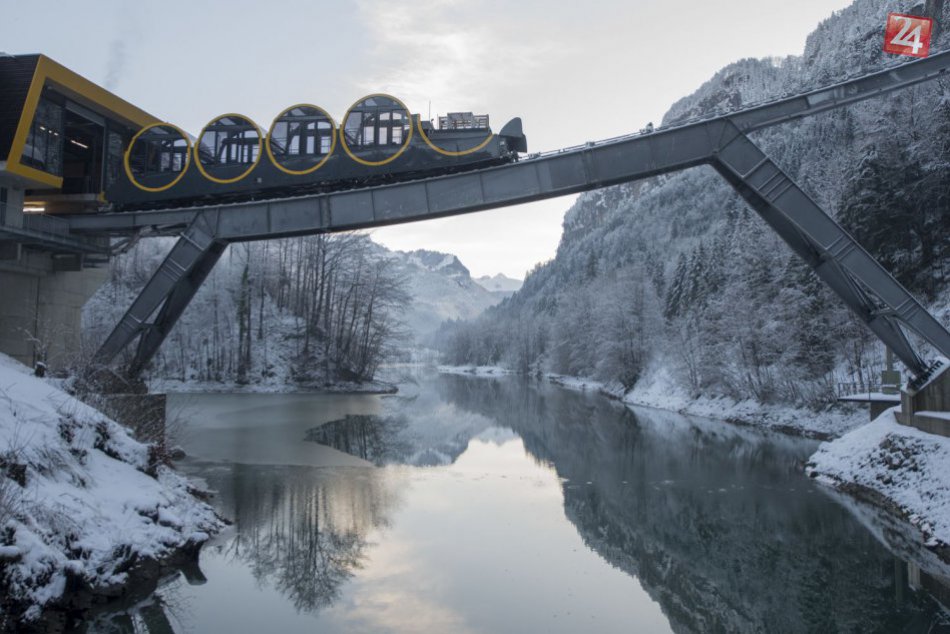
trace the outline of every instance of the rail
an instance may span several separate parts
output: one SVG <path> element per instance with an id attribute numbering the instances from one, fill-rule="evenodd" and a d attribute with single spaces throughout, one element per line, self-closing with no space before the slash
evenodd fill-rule
<path id="1" fill-rule="evenodd" d="M 69 221 L 62 218 L 41 213 L 25 213 L 23 216 L 23 228 L 26 230 L 63 238 L 75 238 L 70 233 L 70 225 Z"/>

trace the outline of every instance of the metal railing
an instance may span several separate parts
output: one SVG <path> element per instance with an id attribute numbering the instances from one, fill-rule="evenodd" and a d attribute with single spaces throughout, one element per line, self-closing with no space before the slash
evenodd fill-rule
<path id="1" fill-rule="evenodd" d="M 870 383 L 860 382 L 839 382 L 837 385 L 836 394 L 838 398 L 845 397 L 852 397 L 861 395 L 878 394 L 886 394 L 895 396 L 899 396 L 900 392 L 900 386 L 893 384 Z"/>
<path id="2" fill-rule="evenodd" d="M 65 238 L 70 236 L 70 226 L 68 221 L 58 217 L 40 213 L 25 213 L 23 216 L 23 229 L 44 234 Z"/>

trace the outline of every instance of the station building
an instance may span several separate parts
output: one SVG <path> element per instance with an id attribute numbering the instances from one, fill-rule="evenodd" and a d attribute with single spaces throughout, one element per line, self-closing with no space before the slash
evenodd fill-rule
<path id="1" fill-rule="evenodd" d="M 123 151 L 131 137 L 144 126 L 157 122 L 156 118 L 43 55 L 0 56 L 0 351 L 31 366 L 42 361 L 52 368 L 68 365 L 81 350 L 81 308 L 106 278 L 110 253 L 110 238 L 88 238 L 71 234 L 59 214 L 93 213 L 102 209 L 103 193 L 123 167 Z"/>

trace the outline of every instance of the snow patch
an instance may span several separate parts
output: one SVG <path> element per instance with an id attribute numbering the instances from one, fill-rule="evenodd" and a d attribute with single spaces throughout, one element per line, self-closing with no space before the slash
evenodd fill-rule
<path id="1" fill-rule="evenodd" d="M 950 545 L 950 438 L 933 435 L 898 423 L 895 414 L 898 408 L 891 408 L 870 423 L 856 429 L 831 442 L 823 443 L 809 461 L 807 472 L 820 482 L 847 491 L 871 492 L 890 502 L 898 512 L 920 530 L 927 546 L 931 548 Z"/>
<path id="2" fill-rule="evenodd" d="M 858 405 L 843 405 L 833 406 L 818 412 L 789 405 L 768 405 L 751 399 L 738 401 L 724 397 L 690 396 L 677 382 L 667 367 L 656 367 L 649 372 L 622 399 L 627 403 L 675 411 L 680 413 L 717 419 L 815 438 L 828 439 L 838 436 L 865 423 L 867 419 L 866 409 Z"/>
<path id="3" fill-rule="evenodd" d="M 0 608 L 17 620 L 36 619 L 44 607 L 63 596 L 68 573 L 96 590 L 126 582 L 129 565 L 139 560 L 161 560 L 185 546 L 197 545 L 223 526 L 211 507 L 195 498 L 189 481 L 151 456 L 149 447 L 132 439 L 127 430 L 102 414 L 41 379 L 33 377 L 26 367 L 0 353 L 0 481 Z"/>

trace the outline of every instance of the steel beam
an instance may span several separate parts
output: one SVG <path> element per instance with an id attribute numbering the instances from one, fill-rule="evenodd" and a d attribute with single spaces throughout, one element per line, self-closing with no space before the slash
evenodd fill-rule
<path id="1" fill-rule="evenodd" d="M 923 373 L 927 368 L 906 338 L 901 326 L 909 327 L 931 344 L 943 355 L 950 356 L 950 333 L 885 269 L 807 195 L 746 136 L 731 124 L 727 124 L 722 146 L 711 163 L 787 243 L 814 268 L 816 272 L 902 361 L 915 374 Z"/>
<path id="2" fill-rule="evenodd" d="M 903 326 L 909 327 L 950 358 L 950 334 L 922 305 L 745 136 L 747 132 L 835 108 L 935 78 L 950 69 L 950 51 L 831 86 L 723 116 L 646 134 L 620 138 L 497 167 L 377 187 L 237 204 L 151 211 L 75 216 L 69 218 L 71 232 L 126 235 L 147 228 L 156 233 L 185 233 L 97 354 L 97 361 L 108 362 L 135 338 L 143 334 L 132 367 L 138 370 L 150 360 L 228 243 L 359 229 L 481 211 L 586 191 L 710 163 L 917 376 L 928 369 L 906 338 Z M 161 306 L 160 314 L 151 324 L 146 321 Z"/>
<path id="3" fill-rule="evenodd" d="M 215 241 L 199 257 L 189 272 L 173 288 L 153 321 L 143 328 L 134 358 L 129 366 L 129 374 L 134 377 L 147 365 L 164 341 L 227 247 L 227 243 Z"/>
<path id="4" fill-rule="evenodd" d="M 154 332 L 155 324 L 147 321 L 154 313 L 171 299 L 172 303 L 167 309 L 163 308 L 157 328 L 165 334 L 147 336 L 133 362 L 136 373 L 147 362 L 172 326 L 226 245 L 215 239 L 213 212 L 204 212 L 196 217 L 169 253 L 95 355 L 93 363 L 108 364 L 120 352 L 140 335 Z M 196 267 L 208 269 L 203 275 L 195 272 Z M 194 286 L 190 293 L 185 289 Z M 151 345 L 157 338 L 159 344 Z"/>

